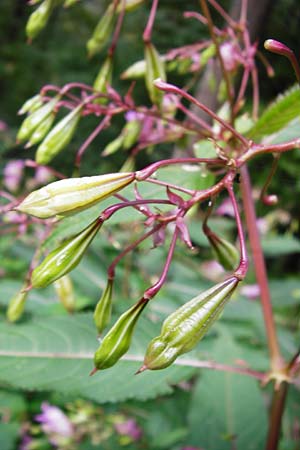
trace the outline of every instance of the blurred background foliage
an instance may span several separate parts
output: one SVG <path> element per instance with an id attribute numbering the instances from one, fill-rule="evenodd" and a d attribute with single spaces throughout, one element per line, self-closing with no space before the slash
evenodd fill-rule
<path id="1" fill-rule="evenodd" d="M 188 444 L 211 450 L 230 450 L 236 438 L 226 427 L 226 414 L 218 408 L 211 394 L 216 392 L 219 402 L 226 404 L 224 385 L 233 396 L 229 407 L 235 422 L 231 431 L 239 434 L 238 449 L 259 450 L 265 437 L 262 424 L 266 423 L 266 412 L 262 404 L 268 400 L 268 388 L 260 395 L 257 385 L 251 379 L 241 380 L 236 375 L 225 379 L 224 374 L 201 373 L 189 370 L 177 373 L 167 373 L 161 382 L 161 391 L 154 388 L 147 402 L 126 399 L 126 389 L 142 396 L 143 389 L 125 384 L 117 403 L 101 405 L 101 385 L 96 386 L 97 392 L 92 394 L 85 389 L 86 365 L 81 373 L 82 381 L 71 393 L 67 388 L 70 369 L 64 362 L 58 362 L 65 385 L 56 393 L 54 386 L 49 393 L 39 377 L 34 378 L 30 370 L 21 381 L 16 378 L 12 387 L 7 380 L 0 391 L 0 450 L 18 449 L 21 434 L 33 436 L 39 450 L 52 448 L 33 418 L 40 410 L 41 403 L 46 401 L 61 408 L 74 420 L 74 410 L 87 415 L 82 420 L 81 437 L 76 445 L 62 448 L 88 450 L 96 448 L 110 449 L 131 448 L 179 450 Z M 33 158 L 34 151 L 24 149 L 15 143 L 15 136 L 21 120 L 16 113 L 25 100 L 35 94 L 45 84 L 62 85 L 75 80 L 91 84 L 103 60 L 101 55 L 88 60 L 85 45 L 106 3 L 98 0 L 83 0 L 70 9 L 58 8 L 45 29 L 31 45 L 26 44 L 25 27 L 31 7 L 23 0 L 0 0 L 0 122 L 0 171 L 12 159 Z M 263 242 L 269 270 L 276 321 L 280 328 L 280 342 L 285 354 L 290 357 L 296 350 L 299 337 L 300 292 L 299 285 L 300 253 L 299 249 L 300 207 L 299 150 L 282 156 L 277 173 L 269 189 L 280 197 L 277 207 L 267 208 L 258 203 L 258 215 L 264 219 L 265 232 Z M 197 357 L 219 359 L 229 363 L 242 355 L 255 368 L 265 371 L 267 363 L 264 332 L 259 305 L 239 293 L 240 302 L 232 302 L 214 331 L 196 353 Z M 121 227 L 117 219 L 104 229 L 101 238 L 97 238 L 84 262 L 71 274 L 76 290 L 76 310 L 81 321 L 91 321 L 91 312 L 105 284 L 107 262 L 118 254 L 118 249 L 142 229 L 130 216 L 123 216 Z M 191 236 L 197 252 L 190 256 L 180 245 L 170 272 L 168 284 L 151 307 L 147 318 L 154 320 L 154 329 L 166 314 L 208 285 L 204 263 L 212 258 L 198 221 L 191 224 Z M 196 21 L 181 17 L 184 10 L 199 10 L 198 0 L 161 0 L 152 40 L 161 52 L 205 38 L 206 30 Z M 9 300 L 21 285 L 41 230 L 36 225 L 31 234 L 1 240 L 0 308 L 3 313 Z M 152 253 L 146 245 L 125 260 L 119 271 L 115 296 L 121 300 L 116 305 L 116 312 L 122 311 L 152 280 L 165 257 L 165 249 L 157 248 Z M 143 6 L 127 16 L 116 53 L 114 87 L 124 94 L 129 82 L 120 81 L 117 75 L 134 62 L 143 58 L 142 32 L 148 15 L 149 1 Z M 276 0 L 259 37 L 261 51 L 264 39 L 272 37 L 290 45 L 299 55 L 300 46 L 299 29 L 300 9 L 298 0 Z M 41 323 L 52 324 L 59 318 L 66 321 L 66 329 L 75 327 L 76 319 L 67 316 L 53 290 L 49 288 L 30 293 L 27 312 L 20 325 L 25 338 L 30 338 L 32 320 L 36 321 L 37 331 Z M 118 170 L 124 161 L 124 156 L 99 158 L 105 144 L 118 135 L 123 122 L 119 119 L 113 122 L 113 126 L 98 137 L 88 150 L 83 161 L 82 174 L 101 173 Z M 269 80 L 262 69 L 260 74 L 261 110 L 279 94 L 294 84 L 294 76 L 287 62 L 276 55 L 267 55 L 277 75 Z M 282 450 L 298 450 L 295 417 L 300 416 L 299 391 L 292 387 L 283 428 Z M 97 123 L 97 119 L 88 117 L 81 125 L 67 152 L 55 159 L 54 167 L 70 176 L 75 152 Z M 117 433 L 114 423 L 121 416 L 126 419 L 134 417 L 143 431 L 143 437 L 136 441 Z M 250 164 L 257 193 L 269 170 L 271 155 Z M 48 247 L 72 229 L 80 228 L 85 220 L 79 215 L 62 226 L 47 242 Z M 212 221 L 214 229 L 232 238 L 234 234 L 234 222 L 229 218 L 219 217 Z M 299 134 L 299 120 L 273 138 L 281 141 Z M 148 101 L 142 80 L 135 87 L 135 99 L 140 105 Z M 3 336 L 18 329 L 18 325 L 6 325 L 4 318 L 1 322 Z M 145 320 L 144 330 L 140 330 L 142 341 L 152 333 Z M 138 162 L 141 167 L 154 157 L 143 153 Z M 27 169 L 20 193 L 33 171 Z M 182 84 L 182 79 L 172 73 L 170 80 Z M 38 368 L 24 358 L 21 362 L 26 367 Z M 254 276 L 251 271 L 246 282 L 254 283 Z M 163 147 L 164 155 L 172 151 L 171 146 Z M 130 366 L 128 375 L 139 367 Z M 1 368 L 5 372 L 6 362 L 4 357 Z M 157 147 L 154 155 L 159 155 L 162 148 Z M 231 2 L 225 1 L 221 4 L 227 8 Z M 31 383 L 35 383 L 39 392 L 35 392 Z M 170 173 L 171 179 L 181 175 Z M 90 399 L 79 401 L 78 396 Z"/>

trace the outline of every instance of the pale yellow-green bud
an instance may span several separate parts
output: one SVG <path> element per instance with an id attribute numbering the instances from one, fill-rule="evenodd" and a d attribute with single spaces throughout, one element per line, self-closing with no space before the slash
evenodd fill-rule
<path id="1" fill-rule="evenodd" d="M 75 299 L 73 285 L 71 279 L 69 275 L 65 275 L 60 278 L 55 281 L 54 281 L 53 285 L 61 303 L 67 311 L 71 313 L 74 311 L 75 305 Z"/>
<path id="2" fill-rule="evenodd" d="M 145 52 L 146 68 L 145 79 L 146 85 L 151 101 L 156 104 L 160 105 L 163 95 L 162 91 L 161 91 L 152 83 L 158 78 L 164 81 L 166 80 L 166 76 L 164 64 L 163 60 L 152 43 L 148 42 L 145 45 Z"/>
<path id="3" fill-rule="evenodd" d="M 29 194 L 15 209 L 39 218 L 47 218 L 72 214 L 86 209 L 108 197 L 123 188 L 134 180 L 136 174 L 132 173 L 115 173 L 96 176 L 77 178 L 64 179 L 49 184 Z"/>
<path id="4" fill-rule="evenodd" d="M 28 285 L 24 285 L 21 289 L 10 301 L 7 309 L 6 316 L 8 321 L 11 322 L 16 322 L 22 315 L 24 311 L 25 303 L 28 295 L 28 291 L 23 291 L 27 286 Z"/>

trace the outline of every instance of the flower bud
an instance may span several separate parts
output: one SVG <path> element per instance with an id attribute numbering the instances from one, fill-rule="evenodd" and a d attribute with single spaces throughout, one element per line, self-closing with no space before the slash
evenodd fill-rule
<path id="1" fill-rule="evenodd" d="M 166 79 L 165 69 L 163 60 L 152 43 L 148 42 L 145 45 L 145 52 L 146 68 L 145 79 L 146 85 L 151 101 L 156 104 L 159 105 L 161 102 L 163 95 L 162 91 L 158 89 L 153 83 L 155 79 L 159 78 L 163 81 L 167 80 Z"/>
<path id="2" fill-rule="evenodd" d="M 94 320 L 97 330 L 101 334 L 110 321 L 111 317 L 112 301 L 113 279 L 108 279 L 106 287 L 102 294 L 102 295 L 96 306 L 94 313 Z"/>
<path id="3" fill-rule="evenodd" d="M 115 17 L 115 11 L 113 5 L 109 5 L 103 16 L 102 16 L 95 29 L 93 33 L 92 37 L 87 43 L 87 47 L 89 56 L 92 56 L 96 53 L 100 52 L 106 43 L 109 38 L 114 25 Z"/>
<path id="4" fill-rule="evenodd" d="M 30 137 L 28 143 L 26 144 L 26 148 L 28 148 L 40 142 L 47 134 L 51 128 L 55 119 L 56 115 L 56 114 L 52 112 L 34 131 Z"/>
<path id="5" fill-rule="evenodd" d="M 94 371 L 108 368 L 114 365 L 128 350 L 130 346 L 134 327 L 140 315 L 147 303 L 144 299 L 142 299 L 119 317 L 117 321 L 103 339 L 99 347 L 94 356 L 94 361 L 95 367 Z"/>
<path id="6" fill-rule="evenodd" d="M 26 114 L 24 113 L 30 112 L 30 113 L 37 109 L 43 105 L 42 98 L 40 94 L 37 94 L 27 100 L 22 106 L 18 112 L 19 115 Z"/>
<path id="7" fill-rule="evenodd" d="M 33 288 L 40 288 L 45 287 L 67 274 L 78 265 L 84 253 L 94 238 L 101 227 L 102 223 L 99 219 L 97 219 L 79 233 L 66 240 L 58 247 L 47 255 L 40 265 L 33 270 L 31 278 L 31 284 Z"/>
<path id="8" fill-rule="evenodd" d="M 54 0 L 44 0 L 41 4 L 30 16 L 28 21 L 26 25 L 26 34 L 29 39 L 34 39 L 46 25 L 51 14 L 52 10 L 54 6 Z"/>
<path id="9" fill-rule="evenodd" d="M 43 141 L 40 145 L 37 150 L 35 159 L 38 164 L 45 165 L 50 162 L 53 158 L 55 156 L 68 145 L 72 138 L 76 129 L 81 116 L 81 113 L 83 106 L 79 105 L 60 121 L 56 125 L 50 132 Z"/>
<path id="10" fill-rule="evenodd" d="M 75 304 L 75 298 L 74 294 L 73 285 L 71 279 L 68 275 L 64 275 L 64 276 L 56 280 L 53 284 L 60 301 L 66 310 L 70 313 L 74 312 Z"/>
<path id="11" fill-rule="evenodd" d="M 58 95 L 48 102 L 33 112 L 28 116 L 25 119 L 21 125 L 17 135 L 17 141 L 21 142 L 29 139 L 33 133 L 42 122 L 47 119 L 47 117 L 51 114 L 54 109 L 60 98 Z"/>
<path id="12" fill-rule="evenodd" d="M 220 237 L 211 231 L 207 236 L 212 247 L 215 256 L 218 262 L 223 266 L 225 270 L 231 271 L 235 269 L 238 265 L 240 257 L 239 253 L 235 246 L 223 238 Z"/>
<path id="13" fill-rule="evenodd" d="M 6 316 L 8 321 L 11 322 L 15 322 L 22 316 L 24 309 L 26 300 L 28 295 L 28 291 L 24 291 L 24 290 L 27 286 L 28 285 L 24 285 L 21 289 L 10 301 L 7 309 Z"/>
<path id="14" fill-rule="evenodd" d="M 40 218 L 49 218 L 57 215 L 62 216 L 72 214 L 86 209 L 99 202 L 123 188 L 134 180 L 136 174 L 132 173 L 115 173 L 96 176 L 77 178 L 64 179 L 49 184 L 31 193 L 24 199 L 22 203 L 14 209 L 34 216 Z"/>
<path id="15" fill-rule="evenodd" d="M 156 337 L 149 343 L 144 360 L 144 364 L 139 371 L 140 372 L 147 369 L 156 370 L 167 367 L 173 363 L 177 357 L 193 349 L 196 345 L 207 332 L 220 315 L 236 287 L 239 281 L 236 277 L 232 277 L 209 289 L 183 305 L 169 316 L 163 323 L 160 336 Z"/>

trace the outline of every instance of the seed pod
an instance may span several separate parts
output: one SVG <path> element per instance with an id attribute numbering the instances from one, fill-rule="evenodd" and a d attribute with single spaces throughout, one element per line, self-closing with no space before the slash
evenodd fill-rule
<path id="1" fill-rule="evenodd" d="M 145 1 L 143 0 L 125 0 L 125 11 L 128 12 L 132 11 L 133 10 L 139 6 Z M 123 5 L 121 0 L 117 8 L 117 13 L 119 13 L 122 11 Z"/>
<path id="2" fill-rule="evenodd" d="M 124 136 L 123 145 L 124 149 L 126 150 L 132 147 L 133 145 L 137 140 L 140 134 L 142 125 L 140 121 L 138 120 L 130 120 L 124 127 L 122 131 L 122 135 Z"/>
<path id="3" fill-rule="evenodd" d="M 42 122 L 47 119 L 47 117 L 51 114 L 59 100 L 61 96 L 56 96 L 48 102 L 36 110 L 27 117 L 25 119 L 21 125 L 17 135 L 17 141 L 21 142 L 29 139 L 33 133 Z"/>
<path id="4" fill-rule="evenodd" d="M 97 370 L 109 368 L 115 364 L 129 349 L 134 328 L 138 318 L 148 302 L 144 298 L 136 304 L 120 316 L 117 321 L 106 335 L 100 345 L 94 356 L 95 369 L 92 373 Z"/>
<path id="5" fill-rule="evenodd" d="M 88 55 L 91 57 L 96 53 L 100 52 L 106 43 L 110 36 L 114 23 L 116 14 L 114 9 L 113 5 L 109 5 L 104 14 L 101 18 L 96 27 L 91 38 L 87 43 Z"/>
<path id="6" fill-rule="evenodd" d="M 71 279 L 68 275 L 64 275 L 64 276 L 56 280 L 53 284 L 60 301 L 66 310 L 70 313 L 74 312 L 75 304 L 75 298 L 74 294 L 73 285 Z"/>
<path id="7" fill-rule="evenodd" d="M 122 147 L 124 139 L 124 137 L 121 133 L 119 136 L 112 141 L 106 145 L 102 153 L 102 156 L 107 156 L 112 154 L 116 152 Z"/>
<path id="8" fill-rule="evenodd" d="M 110 321 L 111 317 L 112 301 L 113 279 L 108 279 L 106 287 L 103 292 L 101 297 L 96 306 L 94 313 L 94 320 L 97 330 L 101 334 Z"/>
<path id="9" fill-rule="evenodd" d="M 16 322 L 22 315 L 24 311 L 25 303 L 28 295 L 28 291 L 24 291 L 24 290 L 27 286 L 28 285 L 24 285 L 21 289 L 10 301 L 7 309 L 6 316 L 8 321 L 11 322 Z"/>
<path id="10" fill-rule="evenodd" d="M 34 39 L 46 25 L 51 14 L 52 10 L 54 6 L 54 0 L 44 0 L 41 4 L 30 16 L 28 21 L 26 25 L 26 34 L 29 39 Z"/>
<path id="11" fill-rule="evenodd" d="M 63 5 L 64 8 L 68 8 L 68 7 L 72 6 L 78 2 L 80 0 L 65 0 L 65 1 Z"/>
<path id="12" fill-rule="evenodd" d="M 36 154 L 35 158 L 37 163 L 45 165 L 50 162 L 53 158 L 55 156 L 68 145 L 71 140 L 76 129 L 81 116 L 81 113 L 83 106 L 79 105 L 68 114 L 60 121 L 56 125 L 50 132 L 43 141 L 38 148 Z"/>
<path id="13" fill-rule="evenodd" d="M 225 268 L 223 269 L 230 271 L 234 270 L 237 266 L 239 262 L 239 253 L 235 246 L 223 238 L 219 237 L 214 232 L 210 232 L 207 236 L 211 245 L 216 258 L 220 264 Z"/>
<path id="14" fill-rule="evenodd" d="M 100 93 L 105 94 L 107 93 L 107 85 L 111 85 L 112 75 L 112 71 L 113 67 L 112 62 L 112 57 L 108 56 L 101 67 L 93 85 L 93 87 L 95 91 Z M 100 98 L 95 100 L 95 102 L 100 103 L 104 103 L 108 100 L 105 98 Z"/>
<path id="15" fill-rule="evenodd" d="M 61 245 L 51 252 L 48 255 L 42 262 L 42 263 L 33 270 L 31 278 L 31 283 L 32 287 L 37 288 L 45 287 L 67 274 L 78 265 L 84 253 L 101 227 L 102 222 L 97 219 L 79 233 L 63 242 Z"/>
<path id="16" fill-rule="evenodd" d="M 99 202 L 123 188 L 134 180 L 136 174 L 132 173 L 115 173 L 96 176 L 77 178 L 64 179 L 49 184 L 33 192 L 26 197 L 21 204 L 14 209 L 34 216 L 40 218 L 49 218 L 57 215 L 62 216 L 72 214 L 86 209 Z"/>
<path id="17" fill-rule="evenodd" d="M 216 285 L 183 305 L 169 316 L 163 323 L 160 336 L 156 337 L 149 343 L 144 360 L 144 364 L 139 371 L 140 372 L 147 369 L 156 370 L 167 367 L 173 363 L 177 357 L 193 349 L 195 346 L 207 332 L 218 318 L 236 287 L 239 281 L 236 277 L 232 277 Z"/>
<path id="18" fill-rule="evenodd" d="M 146 85 L 150 98 L 152 102 L 158 105 L 160 104 L 163 96 L 163 93 L 152 83 L 159 77 L 162 81 L 166 81 L 166 76 L 164 64 L 163 60 L 160 56 L 153 44 L 150 42 L 145 43 L 145 52 L 146 68 L 145 79 Z"/>
<path id="19" fill-rule="evenodd" d="M 40 142 L 47 134 L 51 128 L 55 119 L 56 115 L 56 114 L 52 112 L 34 131 L 30 137 L 30 138 L 27 144 L 26 143 L 26 148 L 28 148 Z"/>
<path id="20" fill-rule="evenodd" d="M 121 74 L 120 78 L 124 80 L 131 79 L 137 79 L 145 77 L 146 71 L 146 62 L 145 60 L 141 60 L 136 62 L 129 67 Z"/>
<path id="21" fill-rule="evenodd" d="M 43 104 L 42 98 L 40 94 L 37 94 L 27 100 L 22 106 L 18 112 L 19 115 L 26 114 L 24 113 L 30 112 L 30 113 L 42 106 Z"/>

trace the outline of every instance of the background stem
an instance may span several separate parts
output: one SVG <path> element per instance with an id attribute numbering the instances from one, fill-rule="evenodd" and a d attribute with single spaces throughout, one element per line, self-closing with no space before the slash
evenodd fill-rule
<path id="1" fill-rule="evenodd" d="M 280 384 L 279 389 L 274 391 L 272 401 L 271 412 L 269 420 L 269 427 L 267 440 L 266 445 L 266 450 L 276 450 L 278 447 L 280 436 L 282 416 L 283 416 L 285 404 L 288 388 L 288 383 L 284 382 Z"/>

